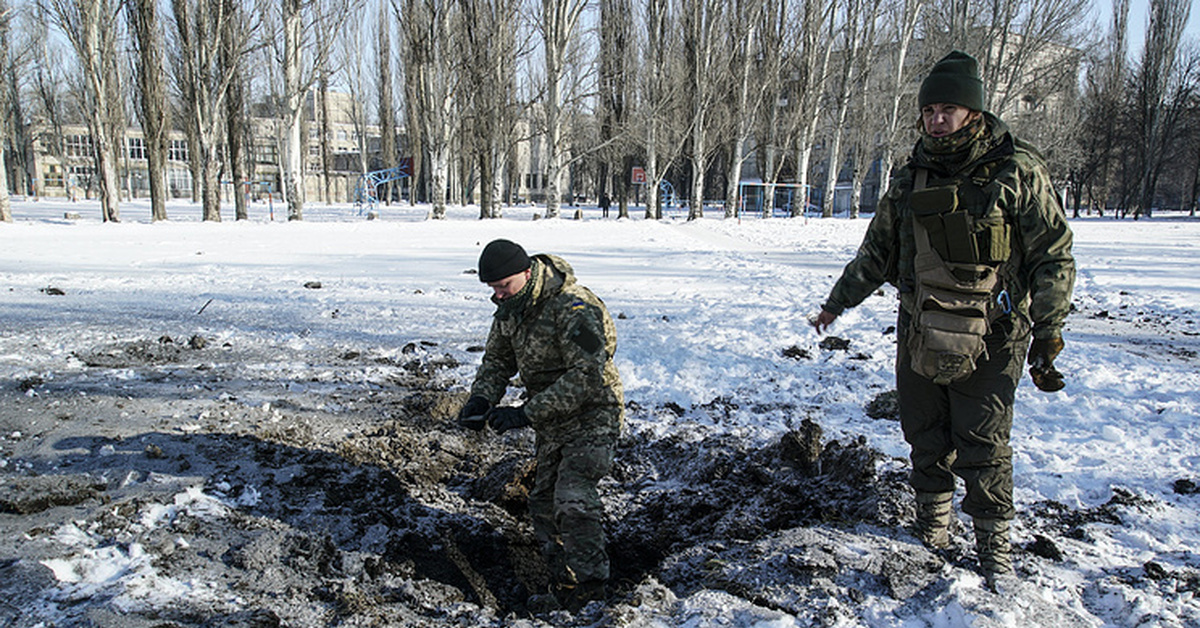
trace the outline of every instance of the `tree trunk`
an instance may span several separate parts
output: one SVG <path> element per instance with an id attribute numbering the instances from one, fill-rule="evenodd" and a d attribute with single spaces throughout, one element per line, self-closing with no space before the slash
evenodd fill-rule
<path id="1" fill-rule="evenodd" d="M 301 0 L 282 0 L 284 55 L 284 112 L 285 128 L 284 151 L 284 192 L 287 201 L 289 221 L 302 220 L 305 201 L 304 170 L 306 139 L 302 132 L 302 121 L 304 98 L 304 87 L 301 80 L 303 57 L 301 46 L 302 36 Z"/>
<path id="2" fill-rule="evenodd" d="M 631 30 L 633 23 L 632 7 L 629 0 L 600 0 L 600 32 L 601 42 L 600 65 L 600 99 L 601 115 L 600 144 L 607 147 L 600 154 L 600 171 L 598 195 L 607 193 L 611 203 L 614 199 L 618 206 L 618 218 L 628 218 L 628 180 L 629 166 L 627 154 L 628 140 L 623 138 L 626 132 L 627 120 L 627 103 L 631 101 L 630 89 L 631 65 Z M 619 161 L 623 162 L 623 169 L 615 166 Z"/>
<path id="3" fill-rule="evenodd" d="M 246 195 L 246 149 L 247 126 L 245 118 L 245 91 L 242 62 L 242 42 L 245 34 L 239 30 L 242 23 L 242 16 L 238 14 L 237 5 L 233 0 L 223 0 L 226 19 L 222 29 L 221 66 L 229 75 L 225 104 L 226 150 L 235 206 L 235 220 L 241 221 L 249 218 Z"/>
<path id="4" fill-rule="evenodd" d="M 404 67 L 410 97 L 406 103 L 410 118 L 417 122 L 415 131 L 421 134 L 420 143 L 429 156 L 429 198 L 432 219 L 443 219 L 446 215 L 447 193 L 450 171 L 450 154 L 454 123 L 452 119 L 457 106 L 455 100 L 457 79 L 451 53 L 451 4 L 444 2 L 425 2 L 421 0 L 404 0 L 404 20 L 402 24 Z"/>
<path id="5" fill-rule="evenodd" d="M 820 121 L 821 98 L 828 82 L 828 70 L 834 43 L 827 36 L 826 25 L 831 22 L 836 0 L 813 0 L 804 4 L 800 52 L 797 56 L 797 72 L 801 80 L 795 87 L 796 106 L 793 112 L 796 120 L 795 126 L 799 131 L 796 143 L 797 183 L 804 192 L 804 202 L 793 206 L 792 215 L 799 216 L 806 212 L 809 199 L 808 173 L 811 162 L 817 127 Z"/>
<path id="6" fill-rule="evenodd" d="M 2 141 L 0 141 L 0 222 L 13 222 L 9 195 L 8 174 L 8 168 Z M 11 91 L 6 83 L 11 75 L 6 71 L 0 83 L 0 139 L 10 136 L 8 127 Z M 9 19 L 9 10 L 6 0 L 0 0 L 0 62 L 7 64 L 10 58 L 8 41 Z"/>
<path id="7" fill-rule="evenodd" d="M 398 158 L 393 88 L 392 62 L 390 21 L 385 18 L 386 14 L 385 3 L 381 3 L 377 42 L 378 83 L 377 87 L 380 137 L 381 169 L 391 169 L 396 167 Z M 384 191 L 384 203 L 390 206 L 393 196 L 393 182 L 388 182 Z"/>
<path id="8" fill-rule="evenodd" d="M 762 4 L 755 0 L 739 0 L 736 4 L 737 9 L 733 16 L 734 20 L 733 29 L 734 37 L 732 54 L 734 75 L 731 116 L 733 121 L 734 135 L 730 144 L 730 156 L 726 178 L 725 203 L 725 218 L 731 218 L 738 214 L 740 209 L 740 182 L 745 156 L 744 152 L 745 142 L 750 134 L 751 125 L 758 103 L 751 101 L 751 75 L 754 64 L 758 59 L 756 53 L 758 46 L 756 42 Z"/>
<path id="9" fill-rule="evenodd" d="M 207 222 L 221 222 L 220 203 L 220 173 L 221 165 L 217 153 L 215 144 L 205 150 L 201 162 L 203 167 L 202 186 L 202 206 L 203 220 Z"/>
<path id="10" fill-rule="evenodd" d="M 49 12 L 56 24 L 66 35 L 79 59 L 84 82 L 84 98 L 86 119 L 93 141 L 95 170 L 99 185 L 102 219 L 106 222 L 119 222 L 119 189 L 115 158 L 117 154 L 113 135 L 114 121 L 113 116 L 116 105 L 112 100 L 112 95 L 120 91 L 113 86 L 120 78 L 115 69 L 115 29 L 110 29 L 104 21 L 112 13 L 106 0 L 81 0 L 77 2 L 62 0 L 49 0 Z"/>
<path id="11" fill-rule="evenodd" d="M 167 135 L 169 127 L 166 100 L 166 84 L 164 68 L 164 44 L 159 24 L 158 3 L 153 0 L 134 0 L 126 4 L 126 15 L 134 35 L 134 42 L 138 52 L 137 75 L 139 89 L 138 102 L 147 162 L 147 173 L 151 204 L 151 221 L 167 220 L 166 202 L 168 193 L 166 181 Z"/>
<path id="12" fill-rule="evenodd" d="M 903 119 L 906 115 L 901 108 L 904 93 L 902 87 L 905 83 L 906 68 L 909 48 L 915 35 L 915 30 L 926 0 L 905 0 L 895 29 L 896 51 L 889 68 L 890 108 L 887 116 L 883 139 L 880 145 L 880 161 L 879 184 L 875 201 L 876 208 L 887 193 L 891 180 L 896 144 Z"/>
<path id="13" fill-rule="evenodd" d="M 319 109 L 319 141 L 321 165 L 321 179 L 323 199 L 327 206 L 331 204 L 333 158 L 331 143 L 333 132 L 330 118 L 329 91 L 329 75 L 327 65 L 323 65 L 318 71 L 319 75 L 317 96 Z"/>
<path id="14" fill-rule="evenodd" d="M 546 205 L 547 218 L 558 218 L 562 193 L 562 178 L 564 173 L 566 148 L 563 144 L 563 83 L 568 51 L 574 39 L 578 20 L 587 3 L 583 0 L 542 0 L 542 24 L 546 78 L 546 89 L 544 103 L 546 122 L 546 139 L 548 177 Z"/>

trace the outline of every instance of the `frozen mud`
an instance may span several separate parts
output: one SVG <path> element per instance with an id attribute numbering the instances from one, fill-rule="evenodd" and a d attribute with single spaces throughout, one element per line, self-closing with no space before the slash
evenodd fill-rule
<path id="1" fill-rule="evenodd" d="M 548 581 L 528 522 L 525 499 L 532 482 L 532 435 L 527 429 L 501 436 L 457 430 L 453 419 L 464 398 L 450 371 L 464 359 L 429 342 L 409 344 L 398 359 L 346 347 L 308 358 L 312 369 L 287 381 L 260 381 L 274 358 L 267 350 L 192 336 L 183 341 L 161 336 L 82 347 L 73 354 L 80 366 L 67 373 L 31 374 L 0 388 L 0 624 L 7 626 L 419 626 L 701 624 L 740 614 L 747 625 L 784 612 L 802 626 L 863 624 L 863 599 L 882 598 L 897 619 L 925 614 L 947 591 L 946 569 L 970 568 L 969 531 L 955 527 L 955 550 L 932 555 L 903 530 L 912 517 L 903 461 L 889 459 L 860 441 L 825 439 L 817 417 L 802 420 L 775 442 L 755 443 L 732 436 L 680 430 L 661 438 L 634 432 L 622 438 L 614 471 L 602 484 L 614 570 L 610 605 L 592 605 L 576 614 L 533 615 L 525 601 Z M 1036 542 L 1018 553 L 1061 561 L 1057 545 L 1087 535 L 1086 522 L 1120 519 L 1125 509 L 1154 507 L 1132 495 L 1085 513 L 1046 503 L 1035 514 Z M 978 625 L 1025 625 L 1020 618 L 1061 626 L 1090 625 L 1066 609 L 1032 599 L 993 618 L 984 612 Z M 1159 588 L 1200 591 L 1198 572 L 1155 565 L 1126 577 Z M 671 415 L 678 407 L 629 404 L 630 416 Z M 871 415 L 887 420 L 889 400 L 884 394 Z M 987 609 L 990 593 L 972 594 Z"/>

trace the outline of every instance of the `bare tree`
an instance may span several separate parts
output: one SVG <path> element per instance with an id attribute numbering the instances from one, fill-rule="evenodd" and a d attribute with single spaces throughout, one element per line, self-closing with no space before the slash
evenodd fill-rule
<path id="1" fill-rule="evenodd" d="M 332 204 L 332 174 L 333 166 L 332 143 L 333 139 L 330 78 L 331 73 L 326 60 L 324 65 L 317 70 L 318 74 L 316 94 L 317 105 L 318 143 L 320 157 L 321 185 L 322 198 L 327 205 Z"/>
<path id="2" fill-rule="evenodd" d="M 884 115 L 878 150 L 880 167 L 878 192 L 875 201 L 876 207 L 883 198 L 889 186 L 900 139 L 904 121 L 911 120 L 912 103 L 907 96 L 904 86 L 911 83 L 913 78 L 908 63 L 911 48 L 920 16 L 926 5 L 926 0 L 900 0 L 890 6 L 887 16 L 886 36 L 891 42 L 887 48 L 884 105 Z"/>
<path id="3" fill-rule="evenodd" d="M 689 137 L 690 112 L 686 97 L 688 80 L 681 48 L 681 40 L 677 35 L 682 23 L 672 12 L 674 4 L 669 0 L 646 0 L 645 38 L 642 44 L 645 48 L 646 70 L 640 74 L 641 106 L 637 112 L 639 121 L 643 128 L 645 159 L 646 219 L 661 219 L 668 171 L 682 155 L 684 145 Z"/>
<path id="4" fill-rule="evenodd" d="M 1151 215 L 1157 180 L 1162 168 L 1174 121 L 1178 118 L 1186 101 L 1178 92 L 1172 99 L 1172 82 L 1179 77 L 1177 59 L 1181 39 L 1189 17 L 1191 6 L 1191 0 L 1151 0 L 1145 45 L 1136 77 L 1136 120 L 1139 132 L 1138 187 L 1134 216 Z"/>
<path id="5" fill-rule="evenodd" d="M 563 144 L 564 99 L 571 95 L 563 93 L 568 51 L 575 37 L 580 18 L 587 3 L 583 0 L 542 0 L 542 9 L 540 25 L 543 38 L 546 87 L 542 103 L 545 125 L 548 176 L 546 206 L 547 217 L 553 218 L 559 215 L 562 192 L 561 188 L 564 169 L 566 148 Z"/>
<path id="6" fill-rule="evenodd" d="M 190 175 L 190 197 L 192 203 L 200 203 L 202 199 L 202 188 L 204 176 L 201 154 L 197 149 L 201 144 L 199 124 L 199 117 L 196 110 L 199 106 L 199 87 L 190 77 L 189 69 L 185 67 L 186 57 L 178 44 L 173 43 L 168 48 L 172 69 L 173 84 L 177 93 L 177 117 L 181 119 L 187 150 L 183 157 L 186 161 Z M 176 151 L 175 158 L 180 160 L 180 155 Z"/>
<path id="7" fill-rule="evenodd" d="M 283 149 L 283 189 L 288 205 L 288 220 L 302 220 L 305 198 L 304 173 L 305 137 L 303 133 L 301 120 L 304 95 L 308 87 L 304 80 L 304 2 L 303 0 L 281 0 L 282 12 L 283 49 L 282 53 L 284 134 Z"/>
<path id="8" fill-rule="evenodd" d="M 50 127 L 42 131 L 38 139 L 63 170 L 62 179 L 67 198 L 74 200 L 73 182 L 67 171 L 64 143 L 65 139 L 64 126 L 65 107 L 60 96 L 60 91 L 66 82 L 63 59 L 58 48 L 51 45 L 48 29 L 49 22 L 48 9 L 40 4 L 34 4 L 34 18 L 30 24 L 31 39 L 30 48 L 36 51 L 32 78 L 35 100 L 40 106 L 40 114 Z M 37 192 L 44 194 L 44 189 Z"/>
<path id="9" fill-rule="evenodd" d="M 1078 79 L 1074 64 L 1063 63 L 1064 47 L 1086 39 L 1085 23 L 1078 18 L 1090 8 L 1089 0 L 993 0 L 993 15 L 985 28 L 979 30 L 983 40 L 973 48 L 982 52 L 981 74 L 988 91 L 987 105 L 991 111 L 1011 113 L 1017 102 L 1027 98 L 1038 98 L 1060 91 Z"/>
<path id="10" fill-rule="evenodd" d="M 775 206 L 776 186 L 786 165 L 786 145 L 795 134 L 796 116 L 785 116 L 785 108 L 797 98 L 790 88 L 790 77 L 785 70 L 786 61 L 795 57 L 796 43 L 799 39 L 791 35 L 795 24 L 792 13 L 795 7 L 794 2 L 766 3 L 762 15 L 761 35 L 758 39 L 757 53 L 759 60 L 754 78 L 762 88 L 764 101 L 756 117 L 755 142 L 759 167 L 764 183 L 762 217 L 773 216 Z"/>
<path id="11" fill-rule="evenodd" d="M 452 116 L 459 80 L 457 69 L 453 64 L 453 42 L 451 38 L 451 26 L 458 4 L 456 0 L 396 0 L 403 2 L 402 41 L 402 56 L 406 80 L 408 119 L 416 123 L 410 132 L 418 133 L 430 161 L 430 185 L 431 217 L 437 219 L 445 218 L 450 169 L 450 159 L 455 121 Z M 401 13 L 398 4 L 396 12 Z"/>
<path id="12" fill-rule="evenodd" d="M 825 218 L 834 214 L 835 189 L 843 163 L 842 145 L 847 125 L 847 121 L 855 96 L 867 93 L 865 82 L 875 49 L 875 28 L 879 4 L 871 0 L 844 0 L 843 11 L 843 21 L 840 28 L 841 44 L 838 53 L 838 73 L 833 84 L 833 108 L 829 134 L 828 165 L 824 190 L 822 214 Z M 850 211 L 856 216 L 856 209 L 852 200 Z M 864 156 L 858 154 L 856 161 Z"/>
<path id="13" fill-rule="evenodd" d="M 0 142 L 0 222 L 13 222 L 9 197 L 8 170 L 4 147 Z M 9 137 L 9 124 L 10 106 L 12 90 L 9 84 L 11 73 L 5 71 L 0 79 L 0 139 Z M 9 33 L 11 13 L 6 0 L 0 0 L 0 59 L 7 65 L 10 58 L 9 41 Z"/>
<path id="14" fill-rule="evenodd" d="M 727 48 L 729 63 L 728 69 L 730 89 L 726 92 L 731 131 L 729 142 L 729 153 L 724 210 L 726 218 L 733 217 L 739 210 L 741 173 L 746 156 L 745 151 L 746 143 L 751 135 L 752 124 L 763 96 L 762 83 L 752 84 L 753 70 L 758 60 L 760 29 L 766 8 L 763 0 L 738 0 L 734 3 L 730 26 L 726 33 L 728 40 Z"/>
<path id="15" fill-rule="evenodd" d="M 367 30 L 363 28 L 364 22 L 360 20 L 348 20 L 341 32 L 336 50 L 337 64 L 342 70 L 343 78 L 349 97 L 348 108 L 346 112 L 353 129 L 357 158 L 357 169 L 360 175 L 369 172 L 370 168 L 368 161 L 368 113 L 366 105 L 371 99 L 370 93 L 374 78 L 378 75 L 377 68 L 367 68 L 367 56 L 373 49 Z M 375 28 L 393 28 L 388 3 L 379 3 L 378 19 L 373 22 Z M 376 36 L 375 45 L 379 44 Z"/>
<path id="16" fill-rule="evenodd" d="M 407 56 L 405 47 L 406 41 L 407 15 L 402 20 L 400 13 L 402 6 L 393 0 L 393 10 L 397 17 L 397 22 L 402 24 L 400 28 L 397 54 L 398 66 L 402 76 L 403 107 L 402 116 L 407 132 L 407 152 L 411 156 L 410 183 L 410 203 L 414 205 L 418 202 L 428 200 L 425 183 L 426 179 L 424 135 L 418 114 L 422 111 L 418 105 L 416 74 L 409 72 L 405 64 Z"/>
<path id="17" fill-rule="evenodd" d="M 16 194 L 34 195 L 35 164 L 32 158 L 35 148 L 33 142 L 34 126 L 29 114 L 26 100 L 23 95 L 35 51 L 28 36 L 30 12 L 10 8 L 6 13 L 9 24 L 8 55 L 2 59 L 4 77 L 0 81 L 6 84 L 9 94 L 9 140 L 12 148 L 8 164 L 11 187 Z M 19 20 L 22 26 L 14 26 Z"/>
<path id="18" fill-rule="evenodd" d="M 241 7 L 232 0 L 220 0 L 226 4 L 225 12 L 228 16 L 221 33 L 220 65 L 230 74 L 225 102 L 225 139 L 227 167 L 232 181 L 236 220 L 247 220 L 249 216 L 245 191 L 247 176 L 246 158 L 252 140 L 248 139 L 252 133 L 246 110 L 245 60 L 251 51 L 245 48 L 252 42 L 248 23 L 239 13 Z"/>
<path id="19" fill-rule="evenodd" d="M 689 200 L 688 220 L 702 218 L 706 173 L 709 159 L 713 150 L 709 143 L 710 112 L 725 86 L 727 77 L 720 72 L 719 53 L 720 30 L 726 26 L 725 3 L 719 0 L 681 0 L 684 58 L 687 70 L 687 92 L 689 108 L 689 156 L 692 172 Z"/>
<path id="20" fill-rule="evenodd" d="M 646 68 L 640 75 L 639 87 L 641 106 L 637 112 L 643 135 L 644 167 L 646 198 L 645 218 L 650 219 L 662 219 L 662 196 L 659 191 L 668 166 L 674 160 L 682 141 L 673 137 L 672 123 L 679 118 L 673 115 L 679 105 L 676 97 L 678 60 L 674 48 L 677 23 L 672 14 L 670 0 L 645 0 L 645 30 L 641 44 L 644 48 Z"/>
<path id="21" fill-rule="evenodd" d="M 469 152 L 475 159 L 479 181 L 481 218 L 500 218 L 501 187 L 515 140 L 518 109 L 516 96 L 517 84 L 516 72 L 523 49 L 519 40 L 519 0 L 460 0 L 461 19 L 459 33 L 463 38 L 459 49 L 464 55 L 460 62 L 465 79 L 474 87 L 461 104 L 465 107 L 470 141 Z M 460 188 L 469 188 L 465 181 L 468 174 L 464 173 Z"/>
<path id="22" fill-rule="evenodd" d="M 1185 172 L 1190 182 L 1186 199 L 1186 204 L 1190 217 L 1195 217 L 1200 204 L 1200 95 L 1200 42 L 1194 41 L 1186 48 L 1184 66 L 1189 69 L 1183 81 L 1191 86 L 1192 100 L 1185 112 L 1185 120 L 1180 133 L 1182 139 L 1180 147 L 1183 159 L 1187 164 Z"/>
<path id="23" fill-rule="evenodd" d="M 118 30 L 113 27 L 117 11 L 112 0 L 39 0 L 55 26 L 65 34 L 77 56 L 82 74 L 84 91 L 82 95 L 89 129 L 93 141 L 96 170 L 98 177 L 102 216 L 105 222 L 119 222 L 119 194 L 116 159 L 123 123 L 119 124 L 121 107 L 119 100 L 120 74 L 116 66 L 117 59 L 115 42 Z"/>
<path id="24" fill-rule="evenodd" d="M 629 130 L 629 109 L 633 104 L 634 63 L 632 59 L 633 43 L 633 12 L 630 0 L 600 0 L 600 75 L 599 79 L 600 143 L 606 146 L 600 158 L 598 195 L 609 193 L 611 185 L 611 195 L 618 201 L 618 218 L 628 218 L 630 159 L 627 155 L 629 144 L 624 138 Z M 613 177 L 614 165 L 620 161 L 623 167 Z"/>
<path id="25" fill-rule="evenodd" d="M 186 110 L 190 117 L 188 124 L 194 132 L 195 142 L 189 145 L 189 155 L 199 165 L 202 211 L 204 221 L 220 221 L 220 177 L 221 167 L 220 144 L 226 127 L 224 117 L 230 87 L 238 75 L 239 59 L 250 52 L 251 46 L 247 39 L 235 40 L 238 31 L 230 33 L 228 22 L 245 14 L 230 14 L 233 2 L 211 2 L 207 0 L 172 0 L 176 65 L 181 73 L 177 78 L 185 92 L 190 92 L 192 100 Z"/>
<path id="26" fill-rule="evenodd" d="M 157 0 L 129 0 L 125 6 L 126 18 L 133 36 L 132 43 L 138 55 L 134 72 L 138 89 L 136 110 L 141 122 L 147 165 L 151 203 L 151 220 L 167 220 L 166 201 L 168 194 L 166 181 L 167 173 L 166 163 L 169 124 L 167 102 L 167 92 L 164 65 L 164 46 Z"/>
<path id="27" fill-rule="evenodd" d="M 798 131 L 795 143 L 796 157 L 796 181 L 801 190 L 808 190 L 808 174 L 820 117 L 821 97 L 828 83 L 830 58 L 833 50 L 832 37 L 833 29 L 831 25 L 837 0 L 804 0 L 800 9 L 800 47 L 795 56 L 795 62 L 791 69 L 796 76 L 792 92 L 796 96 L 792 114 L 796 120 L 795 127 Z M 805 211 L 808 203 L 807 192 L 805 202 L 793 206 L 792 215 L 799 215 Z"/>
<path id="28" fill-rule="evenodd" d="M 1097 130 L 1099 152 L 1098 157 L 1100 183 L 1099 208 L 1102 212 L 1109 201 L 1113 184 L 1111 172 L 1114 161 L 1117 115 L 1126 81 L 1128 46 L 1128 25 L 1130 0 L 1113 0 L 1112 21 L 1107 56 L 1102 62 L 1095 100 L 1089 112 L 1091 118 L 1089 122 Z"/>
<path id="29" fill-rule="evenodd" d="M 396 113 L 393 86 L 391 32 L 390 22 L 382 19 L 378 25 L 376 59 L 378 71 L 377 78 L 378 112 L 380 133 L 381 168 L 389 169 L 397 167 L 398 147 L 396 128 Z M 385 203 L 390 205 L 393 196 L 392 183 L 388 182 L 385 195 Z M 381 5 L 381 15 L 383 10 Z"/>
<path id="30" fill-rule="evenodd" d="M 346 20 L 356 13 L 357 2 L 336 2 L 332 0 L 280 0 L 280 26 L 283 36 L 272 39 L 283 44 L 277 52 L 283 75 L 282 95 L 284 136 L 283 185 L 288 207 L 288 220 L 302 220 L 305 200 L 305 161 L 307 138 L 304 132 L 304 109 L 306 97 L 319 78 L 319 70 L 332 53 L 333 38 L 317 36 L 321 33 L 338 32 Z"/>

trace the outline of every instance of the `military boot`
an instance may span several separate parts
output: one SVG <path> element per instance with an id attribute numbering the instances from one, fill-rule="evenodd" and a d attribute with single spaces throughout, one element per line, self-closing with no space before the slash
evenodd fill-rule
<path id="1" fill-rule="evenodd" d="M 913 532 L 926 547 L 932 550 L 945 549 L 949 547 L 949 526 L 951 518 L 953 493 L 939 493 L 917 492 L 916 497 L 916 518 Z"/>
<path id="2" fill-rule="evenodd" d="M 526 607 L 530 613 L 537 615 L 540 614 L 546 614 L 554 611 L 561 610 L 562 606 L 555 592 L 547 592 L 545 593 L 538 593 L 529 597 L 526 603 Z"/>
<path id="3" fill-rule="evenodd" d="M 1009 535 L 1010 521 L 1002 519 L 974 519 L 974 529 L 976 540 L 976 549 L 980 565 L 980 570 L 988 589 L 1000 594 L 1008 592 L 1015 588 L 1017 581 L 1012 565 L 1011 546 Z"/>
<path id="4" fill-rule="evenodd" d="M 605 582 L 600 580 L 593 580 L 571 585 L 559 585 L 558 598 L 562 608 L 572 613 L 576 613 L 592 601 L 602 601 L 606 599 Z"/>

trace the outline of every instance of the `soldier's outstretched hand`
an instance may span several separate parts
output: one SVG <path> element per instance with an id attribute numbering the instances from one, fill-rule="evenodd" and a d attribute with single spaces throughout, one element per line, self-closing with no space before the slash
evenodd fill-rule
<path id="1" fill-rule="evenodd" d="M 1061 338 L 1054 338 L 1034 339 L 1030 347 L 1027 360 L 1030 367 L 1030 375 L 1036 387 L 1045 392 L 1055 392 L 1065 387 L 1064 376 L 1054 367 L 1054 361 L 1065 346 Z"/>
<path id="2" fill-rule="evenodd" d="M 809 322 L 816 330 L 820 334 L 825 333 L 837 317 L 837 315 L 831 313 L 826 310 L 822 309 L 820 313 L 815 316 L 809 318 Z"/>

